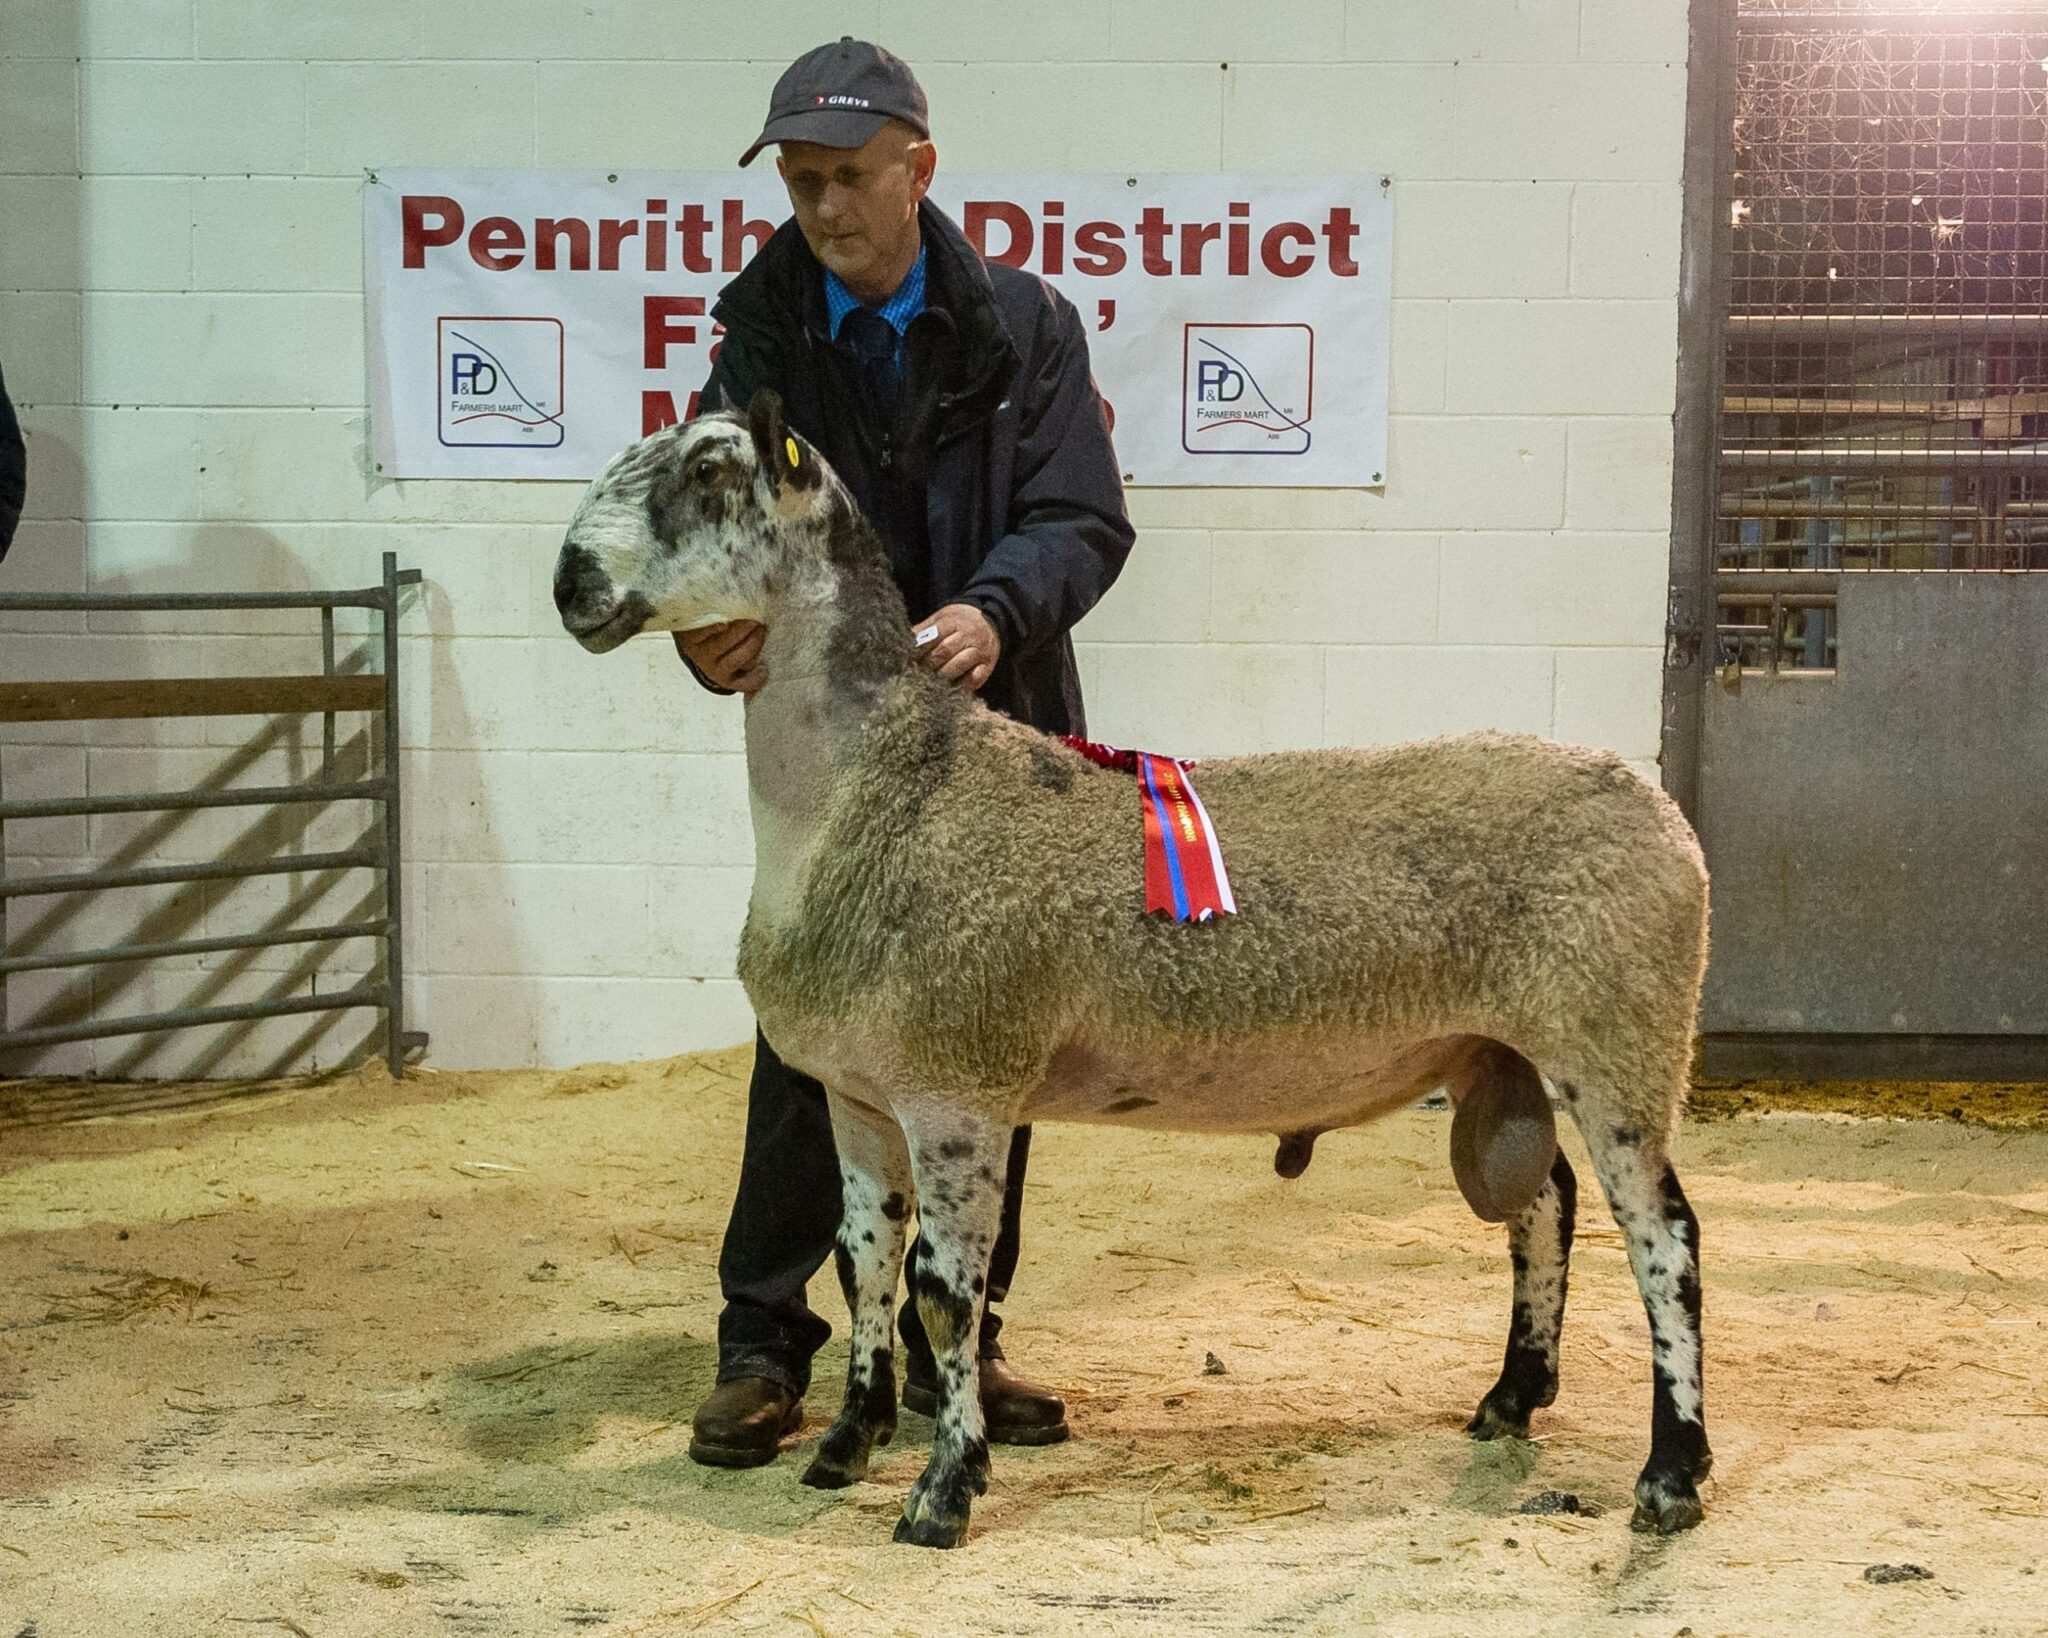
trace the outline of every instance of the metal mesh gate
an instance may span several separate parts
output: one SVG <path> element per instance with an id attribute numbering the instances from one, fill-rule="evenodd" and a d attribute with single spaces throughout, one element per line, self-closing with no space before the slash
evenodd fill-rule
<path id="1" fill-rule="evenodd" d="M 1665 741 L 1712 870 L 1715 947 L 1701 1009 L 1709 1073 L 2048 1075 L 2048 519 L 2048 5 L 1993 14 L 1954 3 L 1797 7 L 1793 0 L 1695 0 L 1696 76 L 1689 110 L 1687 279 L 1682 282 L 1680 444 Z"/>
<path id="2" fill-rule="evenodd" d="M 1822 12 L 1743 0 L 1737 11 L 1716 575 L 1720 666 L 1829 670 L 1836 662 L 1835 575 L 1860 571 L 2048 570 L 2048 15 L 1850 7 Z"/>

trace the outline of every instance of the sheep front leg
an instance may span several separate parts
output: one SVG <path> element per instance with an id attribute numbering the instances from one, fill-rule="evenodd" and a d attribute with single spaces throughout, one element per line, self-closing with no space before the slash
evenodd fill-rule
<path id="1" fill-rule="evenodd" d="M 896 1427 L 896 1387 L 892 1359 L 892 1318 L 903 1255 L 911 1185 L 909 1158 L 902 1134 L 892 1119 L 835 1095 L 828 1100 L 842 1177 L 842 1219 L 835 1247 L 835 1262 L 849 1310 L 851 1327 L 846 1394 L 840 1411 L 800 1479 L 807 1486 L 830 1489 L 847 1487 L 865 1477 L 874 1447 L 888 1444 Z"/>
<path id="2" fill-rule="evenodd" d="M 1510 1334 L 1501 1377 L 1480 1404 L 1466 1430 L 1478 1440 L 1527 1436 L 1531 1411 L 1554 1403 L 1559 1383 L 1559 1342 L 1567 1292 L 1569 1256 L 1574 1230 L 1577 1187 L 1574 1171 L 1561 1151 L 1555 1156 L 1548 1182 L 1535 1199 L 1510 1223 L 1509 1238 L 1514 1284 Z"/>
<path id="3" fill-rule="evenodd" d="M 983 1120 L 950 1110 L 906 1121 L 919 1204 L 919 1231 L 923 1242 L 914 1294 L 937 1366 L 938 1400 L 931 1460 L 910 1493 L 893 1537 L 898 1543 L 954 1548 L 966 1540 L 972 1498 L 987 1491 L 989 1460 L 979 1391 L 978 1344 L 990 1257 L 1000 1221 L 1012 1122 Z"/>

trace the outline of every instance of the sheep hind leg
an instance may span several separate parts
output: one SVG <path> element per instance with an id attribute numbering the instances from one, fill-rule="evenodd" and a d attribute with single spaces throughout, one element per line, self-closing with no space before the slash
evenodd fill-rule
<path id="1" fill-rule="evenodd" d="M 835 1263 L 849 1310 L 851 1327 L 846 1394 L 840 1411 L 822 1439 L 800 1482 L 813 1488 L 834 1489 L 853 1485 L 865 1476 L 875 1446 L 889 1444 L 896 1427 L 896 1390 L 892 1353 L 892 1317 L 902 1260 L 911 1181 L 908 1153 L 901 1133 L 889 1118 L 836 1097 L 829 1100 L 842 1177 L 843 1214 L 835 1246 Z"/>
<path id="2" fill-rule="evenodd" d="M 1593 1161 L 1622 1234 L 1649 1320 L 1653 1360 L 1653 1412 L 1651 1452 L 1635 1487 L 1634 1530 L 1667 1535 L 1697 1526 L 1703 1515 L 1697 1485 L 1711 1471 L 1712 1457 L 1704 1426 L 1699 1225 L 1658 1137 L 1629 1126 L 1602 1127 L 1581 1119 Z"/>
<path id="3" fill-rule="evenodd" d="M 906 1120 L 919 1199 L 919 1229 L 922 1245 L 914 1294 L 937 1367 L 938 1395 L 931 1460 L 911 1490 L 893 1536 L 897 1542 L 933 1547 L 957 1547 L 966 1539 L 973 1497 L 987 1492 L 989 1457 L 979 1390 L 979 1336 L 989 1262 L 1001 1215 L 1011 1124 L 964 1117 L 956 1110 L 928 1124 Z"/>
<path id="4" fill-rule="evenodd" d="M 1466 1431 L 1480 1441 L 1527 1436 L 1531 1412 L 1555 1402 L 1559 1382 L 1559 1342 L 1567 1292 L 1569 1257 L 1574 1232 L 1577 1184 L 1573 1168 L 1560 1150 L 1542 1192 L 1508 1225 L 1514 1285 L 1510 1332 L 1501 1377 L 1481 1402 Z"/>

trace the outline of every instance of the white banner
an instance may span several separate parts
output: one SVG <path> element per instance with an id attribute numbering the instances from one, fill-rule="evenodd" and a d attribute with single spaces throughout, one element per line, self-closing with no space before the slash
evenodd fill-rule
<path id="1" fill-rule="evenodd" d="M 771 166 L 745 173 L 382 171 L 365 186 L 365 278 L 374 439 L 379 470 L 392 477 L 589 478 L 623 445 L 693 412 L 718 336 L 708 315 L 720 290 L 790 211 Z M 1384 482 L 1393 209 L 1380 177 L 1036 175 L 942 175 L 932 195 L 988 257 L 1044 275 L 1080 309 L 1127 482 L 1141 485 L 1370 487 Z"/>

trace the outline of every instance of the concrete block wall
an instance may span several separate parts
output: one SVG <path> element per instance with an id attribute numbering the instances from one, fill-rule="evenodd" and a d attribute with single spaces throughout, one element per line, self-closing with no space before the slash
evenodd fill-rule
<path id="1" fill-rule="evenodd" d="M 1124 579 L 1078 633 L 1095 733 L 1187 755 L 1386 741 L 1495 724 L 1612 746 L 1648 769 L 1655 755 L 1669 504 L 1685 43 L 1684 0 L 1082 0 L 993 8 L 927 0 L 769 1 L 736 9 L 653 0 L 353 0 L 323 8 L 255 0 L 0 0 L 0 360 L 32 440 L 30 516 L 0 578 L 5 589 L 271 588 L 370 583 L 387 549 L 427 576 L 404 620 L 410 1006 L 442 1065 L 506 1065 L 659 1054 L 740 1039 L 750 1022 L 730 965 L 751 871 L 737 707 L 695 691 L 656 639 L 593 663 L 560 636 L 546 587 L 574 487 L 531 483 L 389 483 L 369 470 L 363 380 L 359 173 L 372 164 L 725 168 L 753 133 L 775 74 L 799 50 L 847 31 L 883 40 L 915 62 L 930 94 L 942 164 L 957 169 L 1266 169 L 1390 171 L 1397 204 L 1390 475 L 1385 491 L 1135 490 L 1139 542 Z M 0 730 L 0 780 L 15 795 L 312 776 L 318 729 L 203 722 Z M 0 677 L 203 674 L 317 663 L 317 626 L 301 617 L 13 618 L 0 628 Z M 12 938 L 45 946 L 244 929 L 266 918 L 337 919 L 376 887 L 360 874 L 15 905 Z M 361 811 L 281 824 L 241 815 L 8 826 L 12 869 L 337 845 Z M 17 976 L 7 991 L 15 1021 L 51 1021 L 92 1000 L 124 1010 L 349 984 L 368 956 L 354 946 L 309 969 L 296 952 L 102 973 L 95 990 Z M 362 1016 L 335 1026 L 284 1019 L 229 1036 L 56 1049 L 21 1069 L 241 1073 L 347 1056 L 370 1030 Z"/>

